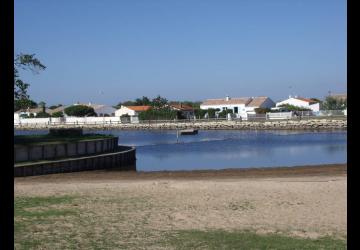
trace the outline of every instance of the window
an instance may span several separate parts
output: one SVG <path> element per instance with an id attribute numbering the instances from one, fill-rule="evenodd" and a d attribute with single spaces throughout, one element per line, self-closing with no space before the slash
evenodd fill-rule
<path id="1" fill-rule="evenodd" d="M 227 108 L 226 107 L 222 107 L 222 110 L 226 110 Z"/>
<path id="2" fill-rule="evenodd" d="M 238 111 L 238 107 L 234 107 L 234 113 L 236 113 L 237 115 Z"/>

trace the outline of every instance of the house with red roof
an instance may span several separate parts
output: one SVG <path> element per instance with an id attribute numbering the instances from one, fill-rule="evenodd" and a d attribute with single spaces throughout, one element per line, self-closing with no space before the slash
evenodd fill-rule
<path id="1" fill-rule="evenodd" d="M 134 116 L 138 116 L 139 113 L 149 110 L 153 107 L 150 106 L 121 106 L 119 110 L 118 108 L 115 112 L 115 116 L 121 116 L 125 115 Z"/>
<path id="2" fill-rule="evenodd" d="M 292 105 L 298 107 L 310 109 L 315 112 L 319 111 L 320 109 L 320 103 L 317 101 L 307 98 L 295 96 L 294 97 L 290 96 L 289 97 L 288 99 L 276 103 L 276 107 L 286 104 Z"/>
<path id="3" fill-rule="evenodd" d="M 168 105 L 170 109 L 178 112 L 182 114 L 181 115 L 187 119 L 190 119 L 194 118 L 194 110 L 191 106 L 180 103 L 171 103 Z"/>

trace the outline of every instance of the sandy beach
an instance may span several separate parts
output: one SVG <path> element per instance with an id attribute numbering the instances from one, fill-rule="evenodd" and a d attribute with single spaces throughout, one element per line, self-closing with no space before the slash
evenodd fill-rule
<path id="1" fill-rule="evenodd" d="M 95 222 L 100 233 L 105 226 L 110 234 L 120 230 L 129 234 L 136 231 L 139 237 L 146 241 L 145 236 L 140 232 L 162 230 L 210 230 L 215 229 L 230 230 L 250 230 L 260 234 L 271 233 L 310 238 L 329 236 L 345 239 L 347 223 L 347 164 L 334 164 L 332 165 L 296 167 L 290 168 L 271 168 L 238 170 L 176 172 L 155 172 L 145 173 L 109 171 L 84 172 L 15 178 L 15 197 L 40 197 L 71 196 L 76 197 L 74 202 L 67 206 L 76 206 L 83 216 L 90 218 Z M 58 229 L 74 229 L 73 221 L 64 219 L 57 221 Z M 40 231 L 46 236 L 47 226 L 42 226 Z"/>

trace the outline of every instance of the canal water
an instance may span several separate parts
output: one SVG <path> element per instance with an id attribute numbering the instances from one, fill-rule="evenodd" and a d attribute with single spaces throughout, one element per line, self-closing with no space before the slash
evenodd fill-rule
<path id="1" fill-rule="evenodd" d="M 136 146 L 136 154 L 137 160 L 136 167 L 138 171 L 183 170 L 217 169 L 263 167 L 292 166 L 322 164 L 347 163 L 347 131 L 281 131 L 277 130 L 273 131 L 216 130 L 200 130 L 197 135 L 189 135 L 176 137 L 176 130 L 167 130 L 157 131 L 153 130 L 141 131 L 107 130 L 103 131 L 83 131 L 88 132 L 115 135 L 119 137 L 119 144 L 124 145 Z M 46 134 L 45 130 L 38 131 L 16 131 L 15 134 Z"/>

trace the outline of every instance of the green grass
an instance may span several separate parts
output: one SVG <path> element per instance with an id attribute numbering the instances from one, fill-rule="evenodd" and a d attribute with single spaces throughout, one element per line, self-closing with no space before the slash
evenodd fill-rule
<path id="1" fill-rule="evenodd" d="M 229 232 L 220 230 L 212 231 L 184 230 L 186 231 L 180 231 L 167 235 L 165 242 L 162 243 L 176 249 L 207 249 L 211 250 L 226 249 L 275 249 L 279 250 L 284 249 L 302 249 L 307 250 L 314 249 L 346 249 L 346 243 L 344 240 L 334 239 L 329 237 L 325 237 L 317 239 L 308 239 L 291 237 L 274 234 L 261 235 L 250 232 L 239 231 Z"/>
<path id="2" fill-rule="evenodd" d="M 124 197 L 120 199 L 109 198 L 89 199 L 85 196 L 61 196 L 31 197 L 17 196 L 14 203 L 15 213 L 15 249 L 180 249 L 247 249 L 315 249 L 347 249 L 345 240 L 328 237 L 316 239 L 309 239 L 286 236 L 278 234 L 270 234 L 260 235 L 250 231 L 234 231 L 214 230 L 210 231 L 190 230 L 172 230 L 164 231 L 148 227 L 147 216 L 133 217 L 130 211 L 135 210 L 141 212 L 147 197 Z M 91 204 L 109 202 L 109 206 L 113 207 L 110 214 L 106 210 L 104 215 L 93 210 L 96 206 L 79 208 L 79 204 Z M 236 210 L 251 209 L 251 203 L 246 202 L 239 204 L 232 204 L 231 208 Z M 121 224 L 120 221 L 127 221 L 131 224 Z"/>
<path id="3" fill-rule="evenodd" d="M 45 243 L 42 240 L 31 235 L 37 230 L 34 228 L 44 225 L 50 225 L 60 218 L 67 216 L 76 216 L 78 213 L 75 209 L 61 208 L 56 207 L 59 205 L 67 205 L 73 201 L 75 197 L 67 196 L 59 196 L 57 197 L 16 197 L 14 203 L 14 214 L 15 218 L 14 223 L 14 230 L 15 242 L 21 246 L 21 249 L 35 249 Z"/>
<path id="4" fill-rule="evenodd" d="M 55 136 L 47 134 L 45 135 L 18 135 L 14 136 L 14 144 L 17 145 L 39 144 L 53 143 L 72 142 L 86 140 L 102 139 L 107 138 L 112 138 L 113 136 L 112 135 L 92 134 L 86 134 L 79 136 L 68 136 L 64 137 L 60 136 Z"/>

